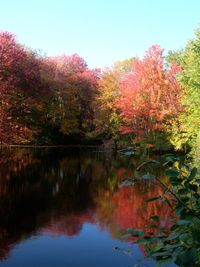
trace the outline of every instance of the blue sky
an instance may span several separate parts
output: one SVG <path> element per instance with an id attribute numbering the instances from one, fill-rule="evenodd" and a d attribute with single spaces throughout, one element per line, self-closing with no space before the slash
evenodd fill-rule
<path id="1" fill-rule="evenodd" d="M 47 55 L 68 54 L 77 53 L 84 57 L 90 67 L 96 67 L 111 66 L 114 61 L 125 59 L 134 56 L 142 56 L 149 46 L 156 43 L 161 45 L 166 51 L 179 49 L 185 45 L 188 40 L 194 37 L 194 30 L 200 26 L 200 0 L 91 0 L 0 0 L 0 30 L 6 30 L 15 33 L 18 40 L 27 46 L 44 51 Z"/>

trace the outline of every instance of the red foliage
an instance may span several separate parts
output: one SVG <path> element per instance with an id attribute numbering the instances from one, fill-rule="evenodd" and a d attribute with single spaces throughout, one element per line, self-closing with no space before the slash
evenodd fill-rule
<path id="1" fill-rule="evenodd" d="M 47 59 L 54 68 L 54 77 L 55 81 L 58 85 L 58 89 L 57 93 L 60 99 L 62 99 L 63 107 L 61 105 L 60 111 L 60 115 L 65 123 L 69 126 L 73 120 L 78 122 L 74 124 L 79 128 L 76 132 L 83 133 L 84 131 L 84 124 L 88 126 L 87 131 L 89 131 L 93 128 L 94 110 L 93 104 L 95 97 L 98 83 L 99 69 L 90 70 L 87 65 L 83 58 L 82 58 L 76 54 L 70 56 L 65 55 Z M 66 133 L 68 132 L 68 126 L 67 125 Z M 70 100 L 70 103 L 67 102 Z M 68 113 L 65 111 L 68 110 Z"/>
<path id="2" fill-rule="evenodd" d="M 143 60 L 136 59 L 138 60 L 133 61 L 132 72 L 125 77 L 120 86 L 120 98 L 115 102 L 120 111 L 123 122 L 121 126 L 121 132 L 125 134 L 128 133 L 136 133 L 136 135 L 141 137 L 146 132 L 153 130 L 161 130 L 163 126 L 163 123 L 167 123 L 168 119 L 176 115 L 181 108 L 179 99 L 180 97 L 180 88 L 175 78 L 176 74 L 181 70 L 178 66 L 174 65 L 167 71 L 166 71 L 163 58 L 163 50 L 157 45 L 150 47 Z"/>
<path id="3" fill-rule="evenodd" d="M 21 142 L 31 138 L 32 132 L 21 120 L 22 116 L 28 115 L 36 102 L 35 96 L 37 93 L 37 88 L 40 89 L 40 73 L 39 62 L 32 53 L 16 42 L 14 35 L 7 32 L 0 33 L 0 116 L 0 143 L 12 143 L 18 140 Z"/>
<path id="4" fill-rule="evenodd" d="M 120 229 L 124 230 L 128 228 L 139 229 L 144 229 L 147 233 L 150 229 L 149 227 L 151 223 L 153 224 L 149 218 L 153 215 L 158 215 L 160 218 L 159 227 L 169 229 L 172 223 L 171 222 L 172 211 L 166 203 L 156 201 L 148 203 L 147 205 L 146 201 L 151 198 L 162 194 L 162 190 L 158 186 L 150 189 L 150 187 L 145 193 L 144 188 L 144 184 L 141 188 L 141 186 L 132 187 L 128 186 L 120 189 L 120 191 L 116 192 L 113 197 L 113 200 L 116 206 L 113 217 L 115 221 L 120 227 Z M 155 233 L 156 229 L 150 231 Z"/>

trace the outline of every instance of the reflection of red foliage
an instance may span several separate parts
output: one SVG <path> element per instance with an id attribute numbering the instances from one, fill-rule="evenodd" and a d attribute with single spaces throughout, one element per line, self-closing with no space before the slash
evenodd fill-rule
<path id="1" fill-rule="evenodd" d="M 121 180 L 126 179 L 132 177 L 133 177 L 133 171 L 129 169 L 122 167 L 123 168 L 119 168 L 117 171 L 117 175 L 120 179 Z"/>
<path id="2" fill-rule="evenodd" d="M 165 203 L 161 203 L 156 201 L 146 204 L 146 200 L 150 198 L 154 197 L 158 195 L 162 195 L 162 190 L 158 187 L 151 188 L 148 192 L 143 192 L 142 187 L 136 185 L 133 187 L 125 187 L 120 189 L 120 191 L 116 192 L 113 197 L 113 200 L 116 205 L 116 208 L 114 212 L 114 216 L 115 220 L 119 225 L 121 229 L 134 228 L 147 230 L 148 226 L 150 223 L 150 216 L 155 215 L 160 216 L 160 227 L 165 228 L 170 228 L 170 215 L 171 211 L 169 207 Z"/>
<path id="3" fill-rule="evenodd" d="M 8 185 L 10 183 L 10 179 L 13 174 L 16 174 L 23 170 L 27 166 L 34 163 L 31 151 L 27 149 L 22 149 L 18 150 L 10 150 L 9 152 L 5 150 L 0 151 L 0 196 L 6 195 L 10 189 Z"/>
<path id="4" fill-rule="evenodd" d="M 21 240 L 36 232 L 57 236 L 64 235 L 68 237 L 79 235 L 84 224 L 89 223 L 98 224 L 100 229 L 105 229 L 110 232 L 112 236 L 120 239 L 127 228 L 147 229 L 150 223 L 149 218 L 153 215 L 160 215 L 160 227 L 170 227 L 170 210 L 166 204 L 155 201 L 146 205 L 145 200 L 162 194 L 161 188 L 145 181 L 137 182 L 134 186 L 124 187 L 115 192 L 115 189 L 119 180 L 133 176 L 133 171 L 125 168 L 120 168 L 110 173 L 98 163 L 94 168 L 90 168 L 91 160 L 88 168 L 88 161 L 82 161 L 81 172 L 83 177 L 82 181 L 84 190 L 76 185 L 65 184 L 63 179 L 57 180 L 57 174 L 46 173 L 49 184 L 52 190 L 57 185 L 59 185 L 59 189 L 56 194 L 52 193 L 43 205 L 40 206 L 40 202 L 35 202 L 36 208 L 35 212 L 27 215 L 20 209 L 21 201 L 16 205 L 15 191 L 16 189 L 20 200 L 27 199 L 31 204 L 33 200 L 46 193 L 42 184 L 43 178 L 37 180 L 31 181 L 25 177 L 19 181 L 21 183 L 13 183 L 15 175 L 21 172 L 31 163 L 39 163 L 27 149 L 22 149 L 15 152 L 11 150 L 7 155 L 1 152 L 0 156 L 0 201 L 1 199 L 0 212 L 1 218 L 6 220 L 1 220 L 0 229 L 0 259 L 5 259 L 8 255 L 11 248 Z M 62 172 L 66 171 L 65 166 L 72 166 L 71 173 L 75 176 L 77 165 L 72 164 L 66 160 L 61 168 Z M 111 177 L 110 181 L 113 182 L 112 190 L 109 190 L 108 175 Z M 15 223 L 19 228 L 14 232 L 12 228 L 14 218 Z M 80 210 L 80 201 L 84 201 L 86 194 L 88 198 Z M 87 180 L 83 184 L 83 180 L 89 177 L 96 177 L 89 182 Z M 12 216 L 12 212 L 15 207 L 20 210 Z M 30 193 L 34 195 L 33 199 L 25 198 Z M 81 192 L 81 198 L 77 195 Z M 110 165 L 109 169 L 113 170 Z"/>

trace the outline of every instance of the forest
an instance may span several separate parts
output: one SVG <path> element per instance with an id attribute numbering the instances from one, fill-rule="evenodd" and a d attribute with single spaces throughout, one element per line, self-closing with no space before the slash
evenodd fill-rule
<path id="1" fill-rule="evenodd" d="M 194 153 L 198 153 L 198 147 L 200 143 L 200 60 L 200 30 L 197 30 L 195 38 L 187 43 L 186 47 L 178 51 L 171 51 L 166 55 L 160 45 L 152 45 L 146 52 L 143 58 L 134 57 L 114 63 L 112 67 L 103 69 L 90 69 L 84 59 L 77 54 L 48 57 L 39 52 L 26 47 L 18 42 L 14 34 L 7 32 L 0 32 L 0 145 L 57 145 L 80 144 L 100 144 L 110 140 L 120 147 L 129 144 L 136 146 L 165 151 L 178 150 L 186 152 L 193 148 Z"/>
<path id="2" fill-rule="evenodd" d="M 57 233 L 66 231 L 67 236 L 78 235 L 84 223 L 99 221 L 102 229 L 106 226 L 112 236 L 121 240 L 128 234 L 128 241 L 137 239 L 137 243 L 146 245 L 145 252 L 159 262 L 171 261 L 181 266 L 200 266 L 200 251 L 199 246 L 200 196 L 199 191 L 200 181 L 198 173 L 200 150 L 200 30 L 195 31 L 195 37 L 187 43 L 183 49 L 166 53 L 157 43 L 149 47 L 142 58 L 134 56 L 114 63 L 112 67 L 101 69 L 90 69 L 84 58 L 76 54 L 70 55 L 66 54 L 50 57 L 39 51 L 34 50 L 19 43 L 16 36 L 9 32 L 0 32 L 0 163 L 1 167 L 0 178 L 1 182 L 0 194 L 4 202 L 0 211 L 3 217 L 8 218 L 6 208 L 10 210 L 11 217 L 0 225 L 3 230 L 2 238 L 5 243 L 0 254 L 0 260 L 7 258 L 12 244 L 27 233 L 34 232 L 36 228 Z M 125 160 L 127 167 L 118 166 L 105 155 L 101 162 L 99 154 L 93 166 L 94 156 L 83 158 L 71 155 L 65 158 L 60 152 L 34 157 L 35 149 L 30 154 L 26 147 L 16 152 L 8 146 L 61 147 L 70 145 L 99 146 L 110 149 L 117 148 L 120 161 Z M 41 219 L 30 218 L 39 225 L 32 224 L 29 230 L 23 231 L 13 234 L 9 223 L 15 222 L 12 210 L 18 210 L 17 225 L 23 225 L 28 213 L 21 213 L 21 203 L 27 203 L 35 207 L 34 216 Z M 55 210 L 52 199 L 56 200 L 58 212 L 63 200 L 60 196 L 67 198 L 63 203 L 70 203 L 64 221 L 48 213 L 42 218 L 43 211 L 47 209 Z M 78 210 L 78 206 L 88 193 L 87 205 Z M 132 165 L 128 165 L 130 158 L 121 159 L 120 155 L 127 156 L 134 155 Z M 151 202 L 146 211 L 139 208 L 147 202 Z M 56 221 L 57 227 L 48 226 L 47 221 Z M 173 223 L 166 215 L 171 215 L 176 218 Z M 48 197 L 43 202 L 42 197 L 49 190 Z M 186 165 L 185 160 L 189 154 L 190 163 Z M 94 176 L 94 188 L 89 188 Z M 14 197 L 19 187 L 19 198 Z M 148 169 L 149 163 L 157 166 Z M 120 227 L 115 232 L 116 221 Z M 75 213 L 71 208 L 74 200 Z M 152 186 L 150 179 L 157 182 Z M 152 157 L 150 151 L 157 152 Z M 123 153 L 127 147 L 132 149 Z M 162 174 L 154 173 L 160 169 Z M 143 180 L 147 180 L 147 184 L 143 185 Z M 187 265 L 189 260 L 194 265 Z M 162 159 L 157 160 L 158 153 Z M 37 208 L 43 203 L 42 209 Z M 196 163 L 190 158 L 197 159 Z M 27 202 L 26 197 L 31 195 Z M 163 229 L 166 223 L 167 229 Z"/>

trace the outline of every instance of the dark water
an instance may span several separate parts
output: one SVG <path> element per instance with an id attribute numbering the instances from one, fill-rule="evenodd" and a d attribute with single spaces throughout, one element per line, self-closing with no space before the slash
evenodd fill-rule
<path id="1" fill-rule="evenodd" d="M 133 175 L 134 166 L 138 164 L 137 159 L 129 159 L 119 156 L 91 151 L 70 151 L 66 149 L 0 149 L 0 267 L 7 267 L 94 267 L 133 267 L 137 262 L 142 266 L 156 266 L 152 260 L 142 260 L 143 248 L 133 245 L 133 240 L 125 240 L 124 236 L 127 228 L 146 229 L 149 223 L 149 216 L 159 214 L 161 219 L 160 227 L 170 227 L 170 211 L 165 204 L 153 202 L 147 206 L 145 200 L 161 193 L 159 186 L 151 182 L 138 182 L 133 186 L 119 187 L 120 181 Z M 127 255 L 127 249 L 131 251 L 131 255 Z M 117 246 L 122 250 L 113 250 Z"/>

